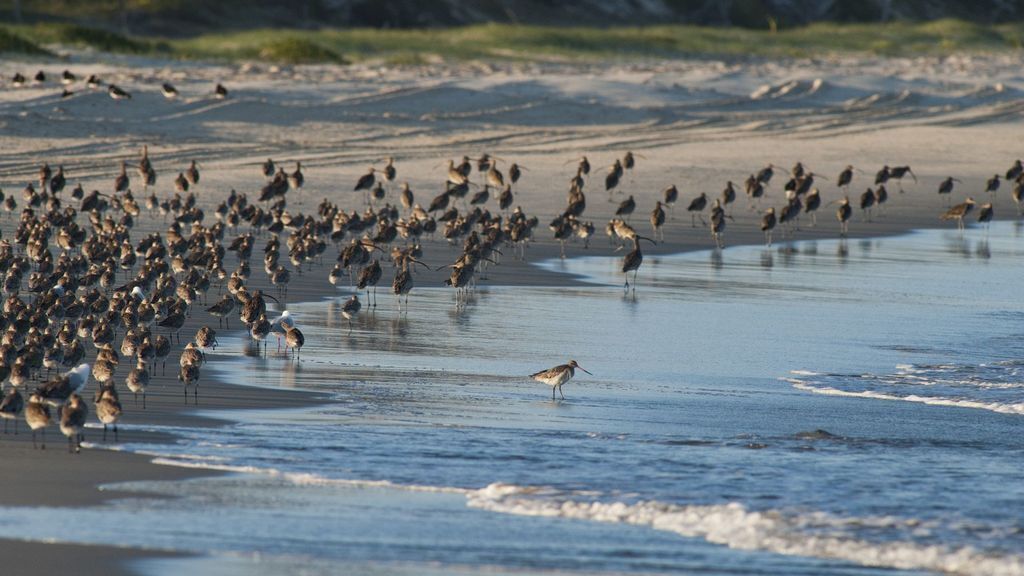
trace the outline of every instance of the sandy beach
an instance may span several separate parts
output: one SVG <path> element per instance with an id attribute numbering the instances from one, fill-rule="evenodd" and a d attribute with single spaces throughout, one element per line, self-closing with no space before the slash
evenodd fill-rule
<path id="1" fill-rule="evenodd" d="M 951 175 L 963 181 L 951 196 L 954 204 L 969 196 L 986 203 L 985 179 L 1005 171 L 1018 156 L 1024 84 L 1018 55 L 907 59 L 845 58 L 775 62 L 698 60 L 625 64 L 481 64 L 402 68 L 319 66 L 288 67 L 204 65 L 76 54 L 67 62 L 5 60 L 0 65 L 0 78 L 45 68 L 54 77 L 65 67 L 82 77 L 93 73 L 132 92 L 131 101 L 113 102 L 103 91 L 77 86 L 73 97 L 61 100 L 57 84 L 0 89 L 0 189 L 16 198 L 42 162 L 63 165 L 70 183 L 108 192 L 122 160 L 134 162 L 142 145 L 148 145 L 159 177 L 155 192 L 162 199 L 173 194 L 172 178 L 195 158 L 203 175 L 195 193 L 210 222 L 215 207 L 231 189 L 254 196 L 264 182 L 258 167 L 268 156 L 290 171 L 301 160 L 307 183 L 302 191 L 289 193 L 289 211 L 312 213 L 324 197 L 348 209 L 363 209 L 363 193 L 350 191 L 360 174 L 394 156 L 399 182 L 408 182 L 421 205 L 443 190 L 446 160 L 486 152 L 528 168 L 515 191 L 515 204 L 541 220 L 524 262 L 506 255 L 480 286 L 565 286 L 583 281 L 533 265 L 560 255 L 546 224 L 563 209 L 576 158 L 586 154 L 593 166 L 586 189 L 586 214 L 598 230 L 587 249 L 578 241 L 566 245 L 567 257 L 615 255 L 602 230 L 620 201 L 633 194 L 638 205 L 630 221 L 641 234 L 654 235 L 646 219 L 663 189 L 675 183 L 681 193 L 661 241 L 644 252 L 660 256 L 713 247 L 707 227 L 693 226 L 685 206 L 702 191 L 713 201 L 730 180 L 739 192 L 725 234 L 725 257 L 731 246 L 761 244 L 760 211 L 750 209 L 741 184 L 747 175 L 772 162 L 779 170 L 759 208 L 782 207 L 785 173 L 797 160 L 829 180 L 818 185 L 825 203 L 842 198 L 834 177 L 849 163 L 861 169 L 848 192 L 854 203 L 881 165 L 910 165 L 917 178 L 890 185 L 890 201 L 866 223 L 857 209 L 849 230 L 852 238 L 891 236 L 915 229 L 955 226 L 937 219 L 951 200 L 935 193 L 940 181 Z M 34 450 L 23 421 L 18 435 L 6 434 L 0 442 L 0 506 L 94 507 L 125 494 L 101 487 L 120 482 L 187 479 L 214 472 L 153 464 L 148 456 L 104 449 L 97 427 L 87 430 L 88 450 L 69 456 L 64 438 L 51 426 L 45 451 Z M 167 373 L 154 380 L 143 411 L 126 392 L 121 442 L 174 442 L 164 427 L 222 425 L 183 401 L 175 351 L 168 359 Z M 81 574 L 134 573 L 132 561 L 178 553 L 124 548 L 3 541 L 0 551 L 16 573 L 47 573 L 69 561 L 80 562 Z M 200 380 L 199 410 L 212 411 L 305 407 L 331 401 L 325 393 L 255 387 L 205 376 Z M 314 302 L 339 293 L 326 280 L 337 249 L 330 247 L 323 262 L 290 282 L 286 302 Z M 833 206 L 822 207 L 815 227 L 804 218 L 794 240 L 827 239 L 839 235 Z M 628 150 L 637 155 L 637 165 L 611 195 L 602 188 L 605 169 Z M 452 262 L 459 253 L 440 237 L 423 241 L 423 260 L 435 268 Z M 1006 182 L 994 198 L 997 219 L 1017 217 Z M 132 235 L 164 230 L 169 222 L 158 214 L 143 214 Z M 181 332 L 184 342 L 201 325 L 218 323 L 198 306 Z M 418 286 L 441 286 L 447 271 L 432 271 L 417 276 Z M 392 311 L 393 301 L 384 288 L 394 272 L 385 265 L 380 310 Z M 165 102 L 159 82 L 174 81 L 183 96 Z M 213 84 L 220 81 L 232 91 L 226 101 L 211 98 Z M 1 216 L 2 238 L 11 238 L 16 217 Z M 254 270 L 252 286 L 273 291 L 262 271 Z M 229 272 L 237 262 L 231 254 L 225 263 Z M 776 244 L 789 240 L 777 229 Z"/>

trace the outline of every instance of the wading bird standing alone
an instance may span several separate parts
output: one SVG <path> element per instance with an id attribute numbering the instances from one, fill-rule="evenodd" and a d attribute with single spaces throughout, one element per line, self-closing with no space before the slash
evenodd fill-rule
<path id="1" fill-rule="evenodd" d="M 562 392 L 562 385 L 574 377 L 576 367 L 590 375 L 591 373 L 584 369 L 574 360 L 570 360 L 568 364 L 560 365 L 553 368 L 532 374 L 530 377 L 537 381 L 548 385 L 552 387 L 552 399 L 555 400 L 555 390 L 557 389 L 563 400 L 565 395 Z"/>

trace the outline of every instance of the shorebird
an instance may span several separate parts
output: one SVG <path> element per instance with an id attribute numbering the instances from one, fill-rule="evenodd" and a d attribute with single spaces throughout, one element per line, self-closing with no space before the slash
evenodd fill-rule
<path id="1" fill-rule="evenodd" d="M 449 160 L 447 174 L 447 182 L 456 186 L 460 186 L 468 184 L 468 172 L 465 172 L 456 167 L 453 160 Z M 371 167 L 371 174 L 373 169 Z"/>
<path id="2" fill-rule="evenodd" d="M 860 208 L 862 211 L 864 221 L 871 221 L 871 208 L 875 203 L 876 199 L 874 191 L 870 188 L 868 188 L 860 195 Z"/>
<path id="3" fill-rule="evenodd" d="M 628 280 L 628 272 L 633 271 L 633 289 L 635 293 L 636 276 L 643 260 L 643 255 L 640 248 L 640 240 L 645 240 L 656 246 L 656 241 L 638 235 L 633 237 L 634 249 L 624 257 L 621 269 L 623 273 L 627 275 L 624 290 L 629 291 L 630 284 Z"/>
<path id="4" fill-rule="evenodd" d="M 727 181 L 727 183 L 721 194 L 721 204 L 725 206 L 735 201 L 736 197 L 736 192 L 735 187 L 732 181 Z"/>
<path id="5" fill-rule="evenodd" d="M 172 312 L 166 317 L 160 320 L 157 324 L 159 327 L 168 329 L 168 335 L 175 336 L 178 342 L 180 343 L 180 331 L 184 324 L 186 319 L 185 313 L 181 312 Z"/>
<path id="6" fill-rule="evenodd" d="M 358 298 L 358 295 L 354 294 L 342 305 L 341 312 L 342 316 L 349 321 L 349 327 L 351 332 L 352 324 L 352 320 L 357 316 L 361 309 L 362 305 Z"/>
<path id="7" fill-rule="evenodd" d="M 965 227 L 964 219 L 973 209 L 975 205 L 975 201 L 970 196 L 962 203 L 954 206 L 941 215 L 940 220 L 957 220 L 959 229 L 963 231 Z"/>
<path id="8" fill-rule="evenodd" d="M 703 225 L 707 225 L 700 213 L 707 207 L 707 194 L 702 192 L 702 193 L 691 201 L 686 210 L 691 213 L 691 221 L 692 227 L 696 227 L 696 218 L 699 217 Z"/>
<path id="9" fill-rule="evenodd" d="M 189 168 L 185 169 L 184 176 L 188 183 L 193 186 L 197 185 L 200 179 L 200 174 L 196 160 L 191 160 Z"/>
<path id="10" fill-rule="evenodd" d="M 118 440 L 118 430 L 117 423 L 121 416 L 122 412 L 122 407 L 116 391 L 112 384 L 108 386 L 105 386 L 98 391 L 95 400 L 95 405 L 97 417 L 103 425 L 103 441 L 106 441 L 108 426 L 112 426 L 116 443 Z"/>
<path id="11" fill-rule="evenodd" d="M 673 184 L 665 189 L 663 192 L 663 199 L 662 201 L 663 205 L 671 209 L 672 209 L 675 203 L 677 202 L 679 193 L 677 187 Z"/>
<path id="12" fill-rule="evenodd" d="M 620 160 L 616 159 L 612 165 L 610 166 L 606 175 L 605 182 L 606 191 L 612 192 L 618 185 L 623 173 L 623 167 Z"/>
<path id="13" fill-rule="evenodd" d="M 656 201 L 656 205 L 650 216 L 650 221 L 656 238 L 664 239 L 664 235 L 662 231 L 662 226 L 664 225 L 666 218 L 666 214 L 660 201 Z"/>
<path id="14" fill-rule="evenodd" d="M 189 386 L 194 385 L 194 393 L 195 403 L 198 404 L 198 381 L 200 373 L 200 366 L 193 364 L 189 364 L 181 367 L 180 368 L 178 379 L 183 383 L 186 402 L 187 404 L 187 392 Z"/>
<path id="15" fill-rule="evenodd" d="M 189 181 L 181 171 L 174 181 L 175 190 L 179 193 L 183 193 L 188 191 L 190 185 Z"/>
<path id="16" fill-rule="evenodd" d="M 108 88 L 108 94 L 112 99 L 117 100 L 123 100 L 132 98 L 131 94 L 127 92 L 119 87 L 111 83 Z"/>
<path id="17" fill-rule="evenodd" d="M 812 221 L 811 225 L 812 227 L 816 226 L 816 212 L 821 205 L 820 191 L 817 189 L 813 189 L 805 196 L 804 207 L 804 212 L 810 214 Z"/>
<path id="18" fill-rule="evenodd" d="M 1011 191 L 1011 196 L 1017 206 L 1019 216 L 1021 215 L 1024 208 L 1022 205 L 1022 201 L 1024 201 L 1024 181 L 1016 181 L 1012 190 Z"/>
<path id="19" fill-rule="evenodd" d="M 376 182 L 376 170 L 374 167 L 370 167 L 367 173 L 360 177 L 354 187 L 352 191 L 358 191 L 362 190 L 367 191 L 371 190 Z"/>
<path id="20" fill-rule="evenodd" d="M 78 453 L 81 451 L 81 443 L 85 437 L 83 432 L 88 413 L 88 409 L 85 403 L 77 393 L 72 393 L 60 412 L 60 430 L 68 439 L 68 447 L 69 453 L 73 452 Z"/>
<path id="21" fill-rule="evenodd" d="M 981 206 L 979 211 L 978 222 L 986 224 L 986 230 L 989 224 L 992 220 L 994 216 L 993 207 L 992 203 L 986 203 Z"/>
<path id="22" fill-rule="evenodd" d="M 6 434 L 9 420 L 14 420 L 14 432 L 17 436 L 18 428 L 18 420 L 21 416 L 24 410 L 24 399 L 18 390 L 12 387 L 11 391 L 6 394 L 0 404 L 0 418 L 4 418 L 4 434 Z"/>
<path id="23" fill-rule="evenodd" d="M 627 199 L 621 202 L 616 210 L 615 215 L 623 218 L 628 221 L 636 206 L 636 202 L 631 194 Z"/>
<path id="24" fill-rule="evenodd" d="M 65 85 L 69 85 L 74 83 L 77 79 L 76 75 L 69 70 L 65 69 L 62 73 L 61 79 L 61 83 Z"/>
<path id="25" fill-rule="evenodd" d="M 774 165 L 770 163 L 769 164 L 757 172 L 755 178 L 757 182 L 763 185 L 769 185 L 772 178 L 774 174 Z"/>
<path id="26" fill-rule="evenodd" d="M 504 176 L 496 167 L 496 163 L 492 162 L 486 174 L 486 185 L 492 187 L 500 189 L 504 187 L 505 183 Z"/>
<path id="27" fill-rule="evenodd" d="M 26 422 L 32 431 L 33 443 L 34 448 L 38 447 L 36 440 L 36 432 L 40 430 L 42 436 L 41 449 L 45 450 L 45 430 L 51 421 L 51 414 L 49 406 L 45 403 L 41 395 L 37 392 L 31 395 L 24 411 Z"/>
<path id="28" fill-rule="evenodd" d="M 1005 178 L 1007 181 L 1011 181 L 1015 180 L 1023 174 L 1024 174 L 1024 165 L 1020 159 L 1017 159 L 1009 169 L 1005 172 Z"/>
<path id="29" fill-rule="evenodd" d="M 297 359 L 300 358 L 301 348 L 303 346 L 305 341 L 303 333 L 296 327 L 293 325 L 287 328 L 285 332 L 285 337 L 286 351 L 290 350 L 293 351 Z"/>
<path id="30" fill-rule="evenodd" d="M 852 214 L 852 208 L 848 197 L 844 197 L 840 202 L 836 212 L 836 216 L 841 226 L 840 236 L 844 238 L 848 235 L 848 224 Z"/>
<path id="31" fill-rule="evenodd" d="M 399 193 L 400 201 L 403 207 L 408 210 L 412 209 L 414 205 L 414 195 L 408 183 L 409 182 L 403 182 Z"/>
<path id="32" fill-rule="evenodd" d="M 883 205 L 887 202 L 888 196 L 888 192 L 884 185 L 879 185 L 876 189 L 874 193 L 875 203 L 878 206 L 880 215 L 884 215 L 883 209 Z"/>
<path id="33" fill-rule="evenodd" d="M 169 83 L 162 83 L 162 93 L 165 98 L 169 100 L 176 98 L 179 94 L 178 90 L 174 86 Z"/>
<path id="34" fill-rule="evenodd" d="M 51 193 L 58 194 L 63 190 L 66 184 L 66 179 L 62 165 L 59 165 L 57 171 L 49 181 L 49 189 Z"/>
<path id="35" fill-rule="evenodd" d="M 552 387 L 552 400 L 555 400 L 555 390 L 557 389 L 563 400 L 565 398 L 561 388 L 564 384 L 574 377 L 577 368 L 588 374 L 593 374 L 583 368 L 574 360 L 570 360 L 567 364 L 557 366 L 530 375 L 531 378 L 537 381 L 548 385 Z"/>
<path id="36" fill-rule="evenodd" d="M 585 156 L 581 156 L 578 161 L 577 170 L 584 175 L 588 175 L 590 171 L 591 166 L 587 157 Z M 575 160 L 571 160 L 567 164 L 572 162 Z"/>
<path id="37" fill-rule="evenodd" d="M 373 287 L 373 298 L 371 307 L 376 307 L 375 293 L 377 284 L 381 278 L 382 270 L 378 259 L 373 259 L 370 264 L 361 270 L 358 276 L 357 283 L 357 287 L 360 291 L 366 289 L 367 293 L 368 303 L 370 300 L 370 288 Z"/>
<path id="38" fill-rule="evenodd" d="M 221 83 L 217 83 L 214 90 L 214 94 L 215 98 L 220 99 L 226 99 L 228 96 L 228 91 Z"/>
<path id="39" fill-rule="evenodd" d="M 854 169 L 853 165 L 847 165 L 845 169 L 841 171 L 837 178 L 837 187 L 843 188 L 848 190 L 848 188 L 852 180 Z"/>
<path id="40" fill-rule="evenodd" d="M 127 174 L 127 163 L 122 161 L 120 173 L 115 179 L 114 186 L 114 193 L 122 193 L 127 191 L 130 185 L 130 179 Z M 83 199 L 83 207 L 86 201 Z M 97 198 L 98 200 L 98 191 L 96 193 Z"/>
<path id="41" fill-rule="evenodd" d="M 143 358 L 139 357 L 136 366 L 131 370 L 126 378 L 126 386 L 134 395 L 136 405 L 138 400 L 138 394 L 141 393 L 143 401 L 143 409 L 146 409 L 146 390 L 150 381 L 150 376 Z"/>
<path id="42" fill-rule="evenodd" d="M 166 359 L 170 354 L 172 347 L 169 339 L 161 334 L 156 336 L 154 343 L 154 361 L 161 361 L 162 365 L 162 373 L 165 373 Z"/>
<path id="43" fill-rule="evenodd" d="M 622 160 L 623 167 L 628 170 L 632 170 L 635 165 L 635 160 L 634 155 L 631 151 L 627 151 L 624 156 Z"/>
<path id="44" fill-rule="evenodd" d="M 298 190 L 302 188 L 304 184 L 304 175 L 302 171 L 301 162 L 297 160 L 296 164 L 296 168 L 287 178 L 289 187 L 294 190 Z"/>
<path id="45" fill-rule="evenodd" d="M 754 209 L 754 202 L 760 203 L 760 198 L 764 196 L 764 185 L 755 175 L 751 174 L 745 181 L 745 191 L 748 197 L 748 209 Z"/>
<path id="46" fill-rule="evenodd" d="M 986 185 L 985 192 L 989 193 L 993 198 L 1000 186 L 1000 176 L 996 174 L 986 181 Z"/>
<path id="47" fill-rule="evenodd" d="M 219 324 L 224 323 L 225 327 L 229 329 L 229 318 L 235 307 L 236 302 L 234 297 L 229 294 L 225 294 L 221 300 L 206 309 L 211 315 L 218 318 Z"/>
<path id="48" fill-rule="evenodd" d="M 777 221 L 774 207 L 769 207 L 768 209 L 762 217 L 760 227 L 765 236 L 766 245 L 770 247 L 772 243 L 772 233 Z"/>
<path id="49" fill-rule="evenodd" d="M 912 177 L 915 183 L 917 182 L 916 176 L 911 170 L 910 166 L 899 166 L 895 167 L 891 167 L 888 172 L 888 179 L 896 179 L 900 192 L 902 192 L 902 178 L 908 174 Z M 876 185 L 884 183 L 876 183 Z"/>
<path id="50" fill-rule="evenodd" d="M 201 349 L 216 349 L 218 343 L 215 330 L 208 326 L 204 325 L 198 329 L 195 338 L 196 345 Z"/>
<path id="51" fill-rule="evenodd" d="M 713 239 L 717 248 L 720 249 L 724 247 L 723 237 L 726 224 L 726 218 L 731 218 L 726 215 L 719 199 L 716 199 L 711 211 L 711 231 Z"/>
<path id="52" fill-rule="evenodd" d="M 954 188 L 954 182 L 959 182 L 961 181 L 953 177 L 946 177 L 940 184 L 938 188 L 938 195 L 950 195 Z"/>
<path id="53" fill-rule="evenodd" d="M 886 183 L 889 179 L 891 174 L 890 169 L 888 165 L 884 165 L 876 174 L 874 181 L 875 186 Z"/>
<path id="54" fill-rule="evenodd" d="M 250 329 L 250 335 L 257 343 L 258 349 L 262 343 L 265 352 L 265 339 L 270 334 L 271 328 L 271 324 L 267 319 L 265 313 L 260 313 L 260 314 L 256 321 L 251 324 Z"/>
<path id="55" fill-rule="evenodd" d="M 185 348 L 183 349 L 179 358 L 179 366 L 183 366 L 191 364 L 201 366 L 205 360 L 203 353 L 193 342 L 188 342 Z"/>

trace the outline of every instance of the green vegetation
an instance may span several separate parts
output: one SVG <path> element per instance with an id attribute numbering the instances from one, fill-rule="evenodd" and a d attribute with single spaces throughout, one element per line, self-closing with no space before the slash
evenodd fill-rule
<path id="1" fill-rule="evenodd" d="M 60 45 L 81 48 L 89 48 L 99 51 L 117 53 L 139 54 L 152 52 L 156 50 L 156 44 L 149 41 L 132 39 L 120 34 L 106 30 L 86 27 L 74 24 L 41 24 L 21 29 L 27 36 L 44 45 Z"/>
<path id="2" fill-rule="evenodd" d="M 267 30 L 207 34 L 185 39 L 159 40 L 123 36 L 115 33 L 66 24 L 46 24 L 0 27 L 0 51 L 42 54 L 40 45 L 87 47 L 106 52 L 163 55 L 168 57 L 225 60 L 255 59 L 284 63 L 380 61 L 391 64 L 418 64 L 435 59 L 576 60 L 635 57 L 730 56 L 795 57 L 836 54 L 939 55 L 957 52 L 988 52 L 1020 49 L 1024 35 L 1024 23 L 987 26 L 952 19 L 921 23 L 857 24 L 822 23 L 778 31 L 686 26 L 615 27 L 611 28 L 525 26 L 488 24 L 455 28 L 396 30 L 363 29 Z"/>
<path id="3" fill-rule="evenodd" d="M 335 52 L 315 42 L 302 38 L 290 36 L 277 39 L 272 39 L 259 45 L 259 58 L 266 60 L 290 63 L 317 63 L 321 62 L 338 63 L 348 63 L 345 59 Z"/>
<path id="4" fill-rule="evenodd" d="M 2 28 L 0 28 L 0 53 L 14 53 L 39 56 L 52 56 L 52 53 L 33 42 L 19 35 Z"/>

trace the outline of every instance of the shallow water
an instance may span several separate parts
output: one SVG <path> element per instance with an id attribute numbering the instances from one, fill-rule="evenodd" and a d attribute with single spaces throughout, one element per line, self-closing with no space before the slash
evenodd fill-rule
<path id="1" fill-rule="evenodd" d="M 151 452 L 170 463 L 237 470 L 228 477 L 126 486 L 185 496 L 179 500 L 123 500 L 101 508 L 70 512 L 4 509 L 0 536 L 126 544 L 214 553 L 214 557 L 146 563 L 143 569 L 157 575 L 189 569 L 226 574 L 331 573 L 341 561 L 350 573 L 499 572 L 861 574 L 893 569 L 1024 575 L 1024 457 L 1021 304 L 1020 227 L 1001 222 L 988 231 L 927 231 L 877 240 L 800 242 L 771 248 L 741 247 L 645 260 L 635 295 L 623 294 L 617 260 L 590 258 L 543 263 L 546 267 L 581 276 L 594 285 L 580 288 L 479 288 L 465 307 L 457 310 L 451 290 L 417 288 L 408 314 L 397 314 L 388 295 L 349 328 L 336 301 L 292 305 L 307 341 L 299 362 L 279 354 L 257 359 L 245 339 L 225 337 L 211 369 L 255 385 L 310 388 L 334 392 L 338 401 L 312 410 L 230 413 L 242 422 L 219 429 L 175 429 L 177 446 L 127 445 L 124 449 Z M 590 371 L 565 386 L 566 400 L 551 401 L 549 389 L 524 375 L 573 358 Z"/>

